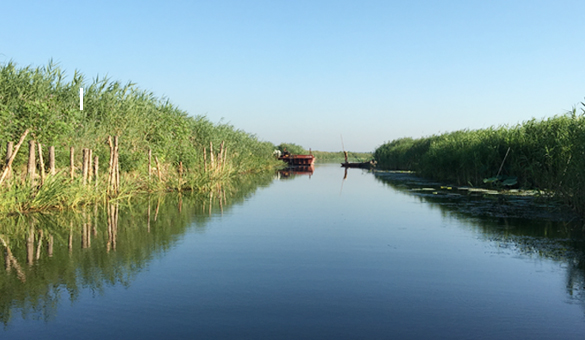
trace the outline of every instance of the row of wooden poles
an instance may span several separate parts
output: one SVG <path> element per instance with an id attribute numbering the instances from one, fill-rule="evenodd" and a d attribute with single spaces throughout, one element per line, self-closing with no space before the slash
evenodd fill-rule
<path id="1" fill-rule="evenodd" d="M 119 141 L 118 136 L 108 136 L 108 142 L 110 149 L 110 156 L 108 172 L 108 193 L 114 194 L 119 192 L 120 186 L 119 153 Z M 46 180 L 45 165 L 43 157 L 42 144 L 33 140 L 29 140 L 29 156 L 27 170 L 27 177 L 34 188 L 36 181 L 36 169 L 38 164 L 40 171 L 40 185 L 42 186 Z M 93 150 L 88 148 L 84 148 L 82 154 L 82 181 L 83 185 L 87 185 L 94 181 L 96 188 L 99 181 L 99 155 L 92 156 Z M 216 156 L 213 151 L 213 143 L 210 141 L 209 159 L 208 163 L 206 147 L 203 151 L 204 165 L 204 172 L 211 172 L 216 173 L 224 170 L 227 162 L 227 147 L 224 147 L 224 141 L 221 141 L 219 152 Z M 30 130 L 26 130 L 15 147 L 13 142 L 7 143 L 5 168 L 0 179 L 0 185 L 12 176 L 12 164 L 20 148 Z M 49 173 L 52 177 L 56 174 L 55 165 L 55 146 L 49 146 Z M 70 177 L 73 181 L 75 177 L 74 147 L 70 147 Z M 150 180 L 152 173 L 152 150 L 148 150 L 148 175 Z M 159 181 L 162 181 L 162 174 L 159 159 L 155 156 L 156 167 Z M 179 161 L 179 182 L 182 181 L 183 171 L 183 163 Z M 36 158 L 38 152 L 38 163 Z"/>
<path id="2" fill-rule="evenodd" d="M 34 140 L 29 140 L 29 155 L 27 167 L 27 178 L 33 187 L 36 185 L 36 169 L 38 164 L 40 171 L 40 185 L 42 186 L 46 180 L 45 165 L 41 143 Z M 108 175 L 108 193 L 118 193 L 120 185 L 119 158 L 118 136 L 109 136 L 108 141 L 110 148 L 110 159 Z M 99 181 L 99 155 L 92 156 L 93 150 L 85 147 L 82 151 L 82 181 L 83 185 L 88 185 L 94 180 L 96 188 Z M 12 176 L 12 164 L 20 148 L 30 130 L 26 130 L 15 147 L 13 142 L 7 142 L 5 167 L 0 178 L 0 185 Z M 56 174 L 55 163 L 55 146 L 49 146 L 49 173 L 52 177 Z M 70 177 L 73 181 L 75 177 L 74 147 L 70 147 Z M 36 158 L 38 153 L 38 163 Z"/>

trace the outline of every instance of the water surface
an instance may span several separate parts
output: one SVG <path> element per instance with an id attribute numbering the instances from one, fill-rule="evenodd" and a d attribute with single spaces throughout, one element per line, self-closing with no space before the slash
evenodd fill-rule
<path id="1" fill-rule="evenodd" d="M 6 254 L 6 264 L 0 272 L 1 315 L 5 325 L 0 338 L 98 339 L 109 338 L 282 338 L 519 339 L 582 339 L 585 329 L 583 286 L 582 244 L 572 224 L 539 220 L 485 218 L 458 213 L 456 209 L 422 197 L 362 170 L 351 169 L 343 181 L 344 171 L 336 165 L 322 165 L 310 175 L 294 175 L 260 183 L 224 188 L 207 197 L 169 196 L 116 207 L 102 207 L 64 216 L 21 220 L 3 226 L 8 245 L 21 273 Z M 53 256 L 49 256 L 48 235 L 53 235 Z"/>

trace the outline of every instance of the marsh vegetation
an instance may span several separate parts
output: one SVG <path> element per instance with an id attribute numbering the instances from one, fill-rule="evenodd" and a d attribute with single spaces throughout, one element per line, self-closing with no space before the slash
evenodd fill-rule
<path id="1" fill-rule="evenodd" d="M 403 138 L 387 142 L 376 149 L 374 155 L 380 168 L 392 170 L 412 170 L 427 178 L 462 185 L 498 187 L 520 187 L 540 190 L 543 194 L 557 197 L 582 214 L 585 213 L 585 148 L 585 103 L 579 112 L 576 108 L 565 114 L 542 120 L 533 119 L 514 126 L 502 126 L 476 130 L 461 130 L 417 139 Z"/>
<path id="2" fill-rule="evenodd" d="M 13 61 L 0 66 L 0 140 L 3 145 L 13 144 L 23 135 L 38 148 L 31 175 L 30 153 L 21 149 L 14 158 L 9 175 L 0 189 L 0 213 L 21 212 L 80 205 L 102 199 L 107 195 L 111 198 L 128 196 L 140 192 L 176 190 L 210 191 L 217 184 L 244 173 L 259 172 L 274 167 L 277 163 L 271 156 L 274 147 L 272 143 L 260 141 L 256 136 L 223 123 L 214 124 L 203 116 L 191 116 L 171 103 L 168 99 L 155 97 L 154 93 L 139 89 L 133 82 L 124 84 L 110 79 L 97 77 L 89 82 L 78 70 L 69 78 L 58 65 L 51 62 L 41 67 L 18 67 Z M 107 139 L 115 135 L 119 140 L 116 155 L 119 185 L 114 196 L 108 191 L 108 174 L 111 170 L 112 148 Z M 94 177 L 94 183 L 89 188 L 84 167 L 84 150 L 91 150 L 92 159 L 97 156 L 99 164 L 93 163 L 101 177 Z M 41 159 L 49 159 L 49 147 L 54 147 L 54 176 Z M 84 104 L 82 111 L 79 106 L 79 88 L 84 88 Z M 6 147 L 6 156 L 12 153 L 11 146 Z M 47 172 L 47 181 L 40 177 Z"/>

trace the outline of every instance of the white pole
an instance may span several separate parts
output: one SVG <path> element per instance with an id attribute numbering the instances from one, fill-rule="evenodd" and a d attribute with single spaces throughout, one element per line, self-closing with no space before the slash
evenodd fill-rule
<path id="1" fill-rule="evenodd" d="M 83 88 L 80 88 L 80 110 L 83 110 Z"/>

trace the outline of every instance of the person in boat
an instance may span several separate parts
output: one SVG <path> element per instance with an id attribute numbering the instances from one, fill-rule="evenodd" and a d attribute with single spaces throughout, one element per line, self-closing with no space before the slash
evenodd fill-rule
<path id="1" fill-rule="evenodd" d="M 284 148 L 282 155 L 284 157 L 290 157 L 291 155 L 289 151 L 288 152 L 286 148 Z"/>

